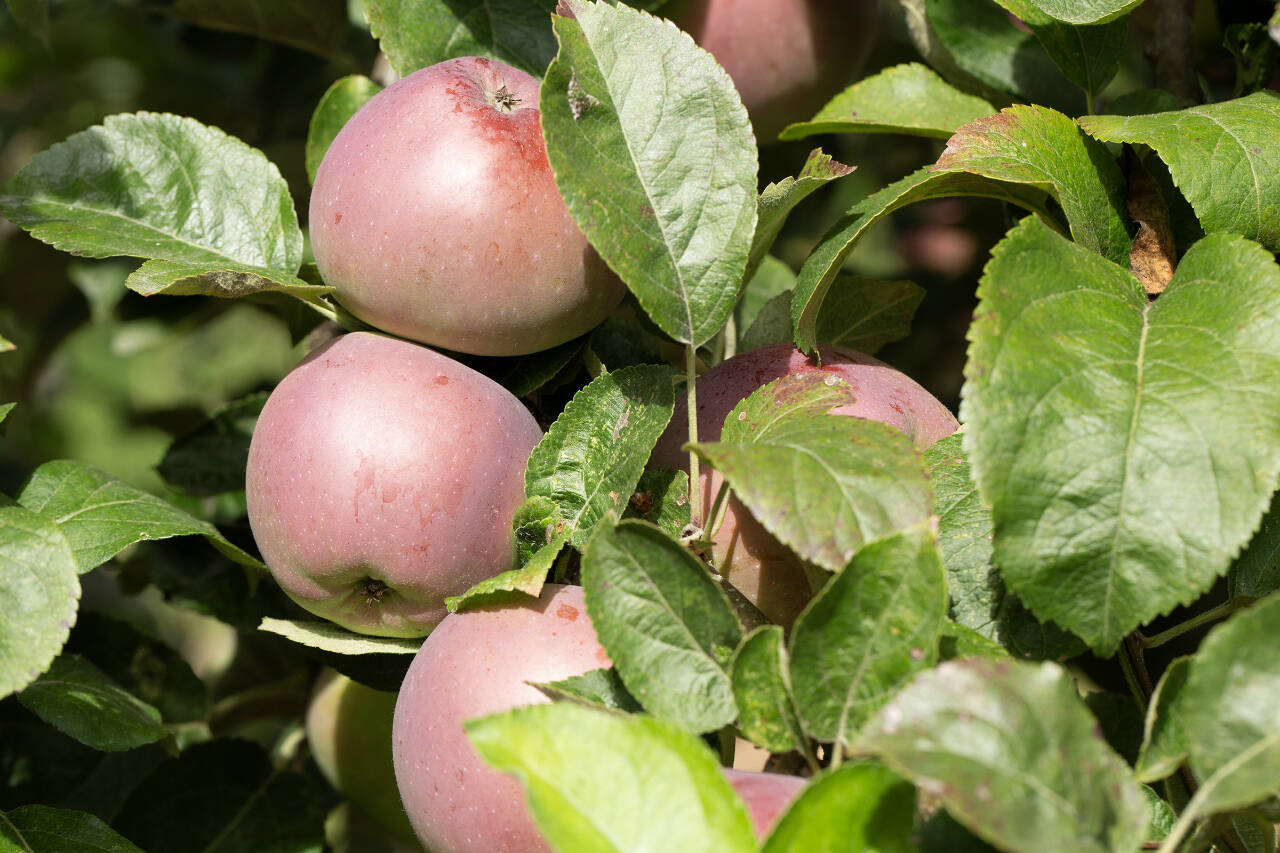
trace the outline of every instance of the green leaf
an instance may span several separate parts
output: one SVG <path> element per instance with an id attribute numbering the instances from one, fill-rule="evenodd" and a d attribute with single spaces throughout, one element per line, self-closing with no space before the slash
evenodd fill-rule
<path id="1" fill-rule="evenodd" d="M 113 823 L 116 829 L 150 853 L 241 853 L 245 851 L 278 851 L 292 853 L 321 853 L 324 846 L 323 824 L 330 794 L 319 783 L 300 774 L 273 768 L 261 748 L 247 741 L 223 738 L 190 746 L 179 757 L 163 763 L 130 794 Z"/>
<path id="2" fill-rule="evenodd" d="M 925 0 L 928 19 L 937 39 L 956 67 L 982 84 L 1026 102 L 1050 105 L 1076 113 L 1083 104 L 1083 99 L 1052 61 L 1032 34 L 1016 28 L 1008 19 L 1003 9 L 990 0 Z"/>
<path id="3" fill-rule="evenodd" d="M 820 240 L 801 268 L 791 304 L 791 313 L 796 345 L 810 355 L 817 347 L 816 329 L 821 306 L 834 280 L 840 273 L 846 259 L 869 229 L 894 211 L 916 202 L 950 196 L 977 196 L 995 198 L 1036 213 L 1052 221 L 1054 217 L 1048 206 L 1049 193 L 1033 185 L 1005 184 L 976 175 L 935 171 L 933 167 L 927 166 L 872 194 L 849 209 Z"/>
<path id="4" fill-rule="evenodd" d="M 249 446 L 254 426 L 268 396 L 268 392 L 258 392 L 231 402 L 194 430 L 174 440 L 157 467 L 158 472 L 168 485 L 194 496 L 210 496 L 244 489 Z"/>
<path id="5" fill-rule="evenodd" d="M 7 0 L 9 11 L 16 23 L 29 33 L 37 38 L 48 48 L 49 42 L 49 21 L 48 0 Z"/>
<path id="6" fill-rule="evenodd" d="M 839 571 L 865 543 L 907 528 L 929 516 L 932 494 L 920 456 L 912 442 L 897 429 L 875 421 L 826 413 L 850 400 L 848 385 L 823 372 L 781 378 L 760 388 L 736 406 L 727 417 L 720 442 L 694 444 L 691 448 L 721 472 L 741 501 L 769 532 L 805 559 L 831 571 Z"/>
<path id="7" fill-rule="evenodd" d="M 1032 659 L 1064 659 L 1084 651 L 1083 642 L 1050 623 L 1041 623 L 1027 610 L 1018 597 L 1007 590 L 1002 577 L 992 561 L 992 534 L 994 522 L 990 508 L 983 504 L 971 476 L 968 456 L 963 447 L 963 433 L 957 433 L 940 440 L 926 450 L 924 455 L 935 494 L 934 512 L 939 518 L 938 545 L 946 569 L 951 596 L 950 616 L 957 623 L 998 644 L 1016 657 Z"/>
<path id="8" fill-rule="evenodd" d="M 683 471 L 648 470 L 642 473 L 623 518 L 638 518 L 652 523 L 674 538 L 678 538 L 691 520 L 688 485 L 688 473 Z"/>
<path id="9" fill-rule="evenodd" d="M 915 673 L 934 664 L 947 601 L 945 578 L 933 536 L 925 524 L 867 545 L 815 598 L 796 621 L 790 640 L 790 674 L 796 702 L 805 730 L 818 739 L 846 747 L 852 734 Z"/>
<path id="10" fill-rule="evenodd" d="M 760 194 L 757 203 L 757 222 L 744 280 L 751 281 L 770 250 L 792 210 L 802 201 L 823 185 L 853 173 L 854 169 L 838 162 L 818 148 L 810 152 L 805 164 L 798 175 L 768 184 Z"/>
<path id="11" fill-rule="evenodd" d="M 56 522 L 71 545 L 81 572 L 86 572 L 105 562 L 132 543 L 184 535 L 202 535 L 219 551 L 234 561 L 251 568 L 265 568 L 261 563 L 226 539 L 212 524 L 198 519 L 164 500 L 121 481 L 104 472 L 74 460 L 55 460 L 41 465 L 30 477 L 19 496 L 20 504 Z"/>
<path id="12" fill-rule="evenodd" d="M 1189 734 L 1183 722 L 1180 703 L 1193 658 L 1189 656 L 1176 659 L 1169 664 L 1159 681 L 1149 703 L 1145 720 L 1143 742 L 1135 768 L 1135 776 L 1139 781 L 1149 783 L 1163 779 L 1173 773 L 1186 759 L 1189 747 Z"/>
<path id="13" fill-rule="evenodd" d="M 1008 658 L 1010 652 L 978 631 L 948 619 L 943 625 L 939 640 L 939 660 L 947 660 L 974 657 Z"/>
<path id="14" fill-rule="evenodd" d="M 1202 785 L 1185 810 L 1199 817 L 1250 805 L 1280 791 L 1280 658 L 1275 654 L 1274 629 L 1280 616 L 1280 596 L 1273 595 L 1215 627 L 1206 637 L 1191 664 L 1177 703 L 1183 726 L 1189 734 L 1189 764 Z"/>
<path id="15" fill-rule="evenodd" d="M 772 752 L 785 752 L 808 749 L 806 734 L 798 716 L 790 685 L 788 657 L 783 638 L 783 629 L 777 625 L 764 625 L 751 632 L 742 642 L 731 661 L 730 674 L 738 715 L 737 725 L 747 739 Z"/>
<path id="16" fill-rule="evenodd" d="M 766 346 L 790 341 L 792 336 L 791 305 L 793 298 L 793 290 L 788 290 L 767 301 L 756 314 L 750 326 L 741 330 L 738 337 L 737 352 L 742 353 Z"/>
<path id="17" fill-rule="evenodd" d="M 63 534 L 53 522 L 14 503 L 8 497 L 0 496 L 0 609 L 5 615 L 0 632 L 0 698 L 27 686 L 50 665 L 64 645 L 77 614 L 80 592 L 77 565 L 71 547 Z"/>
<path id="18" fill-rule="evenodd" d="M 41 240 L 67 252 L 98 258 L 120 255 L 164 260 L 169 263 L 144 265 L 129 281 L 146 293 L 176 284 L 179 292 L 196 292 L 191 277 L 226 271 L 207 281 L 208 292 L 227 296 L 263 286 L 261 279 L 271 281 L 271 289 L 290 290 L 302 284 L 294 279 L 302 260 L 303 240 L 287 185 L 274 165 L 257 150 L 215 128 L 169 114 L 141 113 L 112 116 L 37 155 L 5 188 L 0 198 L 0 212 Z"/>
<path id="19" fill-rule="evenodd" d="M 584 853 L 627 853 L 644 850 L 667 850 L 685 853 L 749 853 L 758 849 L 745 807 L 722 774 L 714 757 L 696 737 L 660 720 L 590 709 L 570 702 L 520 708 L 463 724 L 476 751 L 491 765 L 517 776 L 526 788 L 530 811 L 542 832 L 556 849 Z"/>
<path id="20" fill-rule="evenodd" d="M 787 302 L 789 305 L 790 293 L 795 284 L 795 274 L 786 263 L 771 255 L 765 255 L 754 273 L 743 287 L 738 304 L 735 309 L 735 320 L 738 329 L 739 341 L 756 320 L 765 306 L 784 293 L 788 296 Z M 747 351 L 741 345 L 738 351 Z"/>
<path id="21" fill-rule="evenodd" d="M 1280 268 L 1263 249 L 1241 238 L 1215 234 L 1188 250 L 1168 288 L 1153 304 L 1132 275 L 1028 219 L 995 248 L 979 288 L 963 408 L 976 480 L 995 517 L 995 560 L 1006 582 L 1039 617 L 1057 622 L 1108 656 L 1132 629 L 1206 591 L 1248 539 L 1269 501 L 1280 467 L 1280 400 L 1271 392 L 1280 382 Z"/>
<path id="22" fill-rule="evenodd" d="M 1176 823 L 1177 815 L 1170 804 L 1148 785 L 1142 784 L 1140 788 L 1151 811 L 1151 816 L 1147 835 L 1149 840 L 1160 840 L 1166 837 Z"/>
<path id="23" fill-rule="evenodd" d="M 141 849 L 117 833 L 95 815 L 80 811 L 60 809 L 42 805 L 27 805 L 0 814 L 0 850 L 16 853 L 144 853 Z"/>
<path id="24" fill-rule="evenodd" d="M 1030 11 L 1037 11 L 1044 15 L 1063 22 L 1079 25 L 1102 24 L 1119 19 L 1141 4 L 1144 0 L 997 0 L 1002 6 L 1025 18 L 1030 17 Z"/>
<path id="25" fill-rule="evenodd" d="M 1245 549 L 1232 565 L 1227 575 L 1228 593 L 1230 597 L 1262 597 L 1280 589 L 1280 492 L 1273 494 L 1270 507 L 1262 520 L 1261 525 Z"/>
<path id="26" fill-rule="evenodd" d="M 77 655 L 64 654 L 55 659 L 48 670 L 19 694 L 18 699 L 29 710 L 67 735 L 95 749 L 106 751 L 124 751 L 162 739 L 169 733 L 162 724 L 160 712 L 151 705 L 141 701 L 91 663 Z"/>
<path id="27" fill-rule="evenodd" d="M 540 595 L 548 574 L 569 538 L 567 531 L 561 531 L 550 542 L 538 549 L 522 567 L 509 570 L 477 583 L 460 595 L 445 597 L 445 604 L 450 613 L 494 602 L 513 592 L 522 593 L 536 597 Z"/>
<path id="28" fill-rule="evenodd" d="M 823 303 L 818 319 L 816 334 L 818 342 L 838 345 L 872 355 L 885 344 L 906 338 L 910 332 L 912 318 L 925 296 L 925 290 L 913 282 L 902 280 L 878 280 L 855 276 L 837 276 Z"/>
<path id="29" fill-rule="evenodd" d="M 236 298 L 261 293 L 280 292 L 313 302 L 316 297 L 334 291 L 330 286 L 310 284 L 295 275 L 268 271 L 247 265 L 216 259 L 204 262 L 194 262 L 153 259 L 145 262 L 129 276 L 127 283 L 130 289 L 144 296 L 162 294 L 174 296 L 189 295 L 201 295 L 225 298 Z"/>
<path id="30" fill-rule="evenodd" d="M 920 675 L 885 707 L 863 733 L 862 747 L 883 759 L 887 765 L 941 801 L 950 814 L 979 836 L 1004 850 L 1053 850 L 1062 853 L 1133 853 L 1145 838 L 1149 813 L 1142 794 L 1123 761 L 1099 737 L 1094 719 L 1080 699 L 1073 679 L 1056 664 L 977 659 L 945 663 Z"/>
<path id="31" fill-rule="evenodd" d="M 849 87 L 829 102 L 810 121 L 794 124 L 784 129 L 779 138 L 785 140 L 799 139 L 822 133 L 897 133 L 945 139 L 971 120 L 992 114 L 997 110 L 984 99 L 963 93 L 926 66 L 919 63 L 907 63 L 888 68 Z"/>
<path id="32" fill-rule="evenodd" d="M 379 654 L 416 654 L 422 643 L 422 638 L 401 638 L 375 637 L 351 632 L 331 622 L 312 620 L 300 621 L 267 617 L 262 619 L 259 628 L 264 631 L 280 635 L 298 644 L 334 653 L 348 655 Z"/>
<path id="33" fill-rule="evenodd" d="M 868 763 L 848 763 L 814 777 L 778 821 L 763 847 L 762 853 L 846 853 L 851 850 L 871 853 L 913 853 L 916 849 L 912 841 L 916 797 L 914 788 L 885 767 Z"/>
<path id="34" fill-rule="evenodd" d="M 535 686 L 553 700 L 565 699 L 593 706 L 631 713 L 641 712 L 641 706 L 627 690 L 616 670 L 611 668 L 592 670 L 586 673 L 563 680 Z"/>
<path id="35" fill-rule="evenodd" d="M 1053 110 L 1036 106 L 1013 106 L 993 116 L 968 123 L 950 139 L 935 168 L 942 171 L 964 171 L 1007 182 L 1027 184 L 1049 192 L 1062 207 L 1075 241 L 1115 262 L 1127 266 L 1131 241 L 1124 204 L 1125 184 L 1119 169 L 1106 147 L 1085 136 L 1071 119 Z"/>
<path id="36" fill-rule="evenodd" d="M 314 182 L 316 173 L 325 154 L 336 135 L 359 108 L 383 88 L 365 75 L 354 74 L 343 77 L 332 84 L 322 97 L 311 117 L 305 147 L 305 165 L 309 181 Z"/>
<path id="37" fill-rule="evenodd" d="M 10 403 L 0 404 L 0 422 L 2 422 L 6 419 L 8 414 L 16 407 L 17 403 L 15 401 Z"/>
<path id="38" fill-rule="evenodd" d="M 1079 26 L 1063 23 L 1047 16 L 1024 18 L 1043 47 L 1064 75 L 1073 83 L 1089 95 L 1096 96 L 1117 73 L 1126 46 L 1128 27 L 1128 18 L 1120 17 L 1108 23 L 1091 26 Z M 1003 0 L 1005 6 L 1016 5 L 1008 0 Z"/>
<path id="39" fill-rule="evenodd" d="M 533 451 L 524 476 L 527 497 L 547 496 L 554 504 L 557 517 L 567 523 L 570 543 L 579 548 L 590 536 L 596 524 L 609 513 L 620 514 L 627 505 L 655 443 L 670 421 L 674 407 L 673 370 L 667 366 L 639 365 L 600 375 L 576 394 Z"/>
<path id="40" fill-rule="evenodd" d="M 541 77 L 556 51 L 550 17 L 557 0 L 498 0 L 482 3 L 460 3 L 449 0 L 364 0 L 364 10 L 373 33 L 394 68 L 402 75 L 450 59 L 468 56 L 481 56 L 499 60 Z"/>
<path id="41" fill-rule="evenodd" d="M 553 18 L 561 47 L 542 84 L 540 105 L 549 161 L 573 218 L 605 261 L 626 283 L 655 324 L 679 342 L 700 345 L 717 333 L 730 315 L 742 280 L 756 225 L 756 153 L 748 117 L 725 71 L 686 35 L 662 20 L 626 6 L 563 0 L 567 14 Z"/>
<path id="42" fill-rule="evenodd" d="M 741 628 L 723 592 L 715 585 L 704 566 L 685 549 L 654 526 L 638 521 L 623 521 L 615 527 L 601 525 L 586 547 L 582 561 L 582 580 L 588 612 L 600 641 L 628 689 L 649 713 L 697 732 L 714 730 L 731 721 L 737 715 L 726 661 L 741 639 Z"/>
<path id="43" fill-rule="evenodd" d="M 1136 143 L 1151 146 L 1168 165 L 1174 181 L 1193 207 L 1206 233 L 1225 232 L 1239 234 L 1259 242 L 1274 252 L 1280 251 L 1280 149 L 1274 143 L 1280 132 L 1280 93 L 1262 90 L 1243 98 L 1171 112 L 1126 117 L 1101 115 L 1082 117 L 1078 122 L 1089 134 L 1106 141 Z"/>
<path id="44" fill-rule="evenodd" d="M 350 27 L 346 1 L 340 0 L 175 0 L 171 2 L 147 4 L 147 8 L 189 23 L 270 40 L 329 58 L 337 58 Z"/>

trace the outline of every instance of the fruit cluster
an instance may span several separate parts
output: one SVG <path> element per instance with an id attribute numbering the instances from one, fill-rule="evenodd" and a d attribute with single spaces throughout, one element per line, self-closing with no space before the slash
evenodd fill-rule
<path id="1" fill-rule="evenodd" d="M 395 698 L 330 672 L 318 683 L 308 720 L 308 736 L 321 771 L 366 814 L 403 840 L 417 838 L 431 851 L 538 851 L 547 846 L 523 808 L 520 785 L 484 765 L 464 735 L 462 721 L 512 707 L 550 701 L 533 683 L 548 683 L 612 665 L 592 628 L 581 587 L 547 584 L 539 598 L 446 614 L 445 599 L 517 564 L 512 520 L 523 498 L 525 464 L 543 434 L 522 402 L 492 380 L 430 347 L 482 356 L 520 356 L 558 345 L 592 330 L 618 305 L 626 289 L 590 246 L 563 203 L 548 163 L 537 106 L 538 80 L 498 61 L 472 57 L 447 61 L 404 77 L 364 105 L 333 140 L 317 172 L 310 208 L 311 236 L 320 273 L 345 308 L 362 321 L 399 338 L 368 332 L 347 333 L 315 349 L 273 392 L 254 431 L 246 482 L 250 521 L 262 555 L 283 590 L 303 608 L 356 632 L 389 637 L 427 637 Z M 832 411 L 894 425 L 922 449 L 957 428 L 953 414 L 908 377 L 870 356 L 836 347 L 822 347 L 818 363 L 783 343 L 728 358 L 698 380 L 698 427 L 701 440 L 715 441 L 728 412 L 757 388 L 780 377 L 821 371 L 847 382 L 856 402 Z M 820 576 L 731 497 L 709 541 L 713 569 L 774 623 L 789 626 L 820 586 Z M 705 1 L 682 10 L 686 26 L 729 65 L 758 126 L 776 133 L 788 105 L 795 119 L 831 94 L 814 88 L 818 78 L 848 77 L 862 55 L 815 48 L 811 79 L 761 82 L 744 63 L 734 16 Z M 727 778 L 744 798 L 761 837 L 805 783 L 801 777 L 727 769 Z M 688 470 L 688 416 L 682 400 L 648 463 L 651 469 Z M 700 480 L 704 517 L 711 512 L 723 478 L 705 469 Z M 808 8 L 800 16 L 779 13 L 792 26 L 817 12 Z"/>

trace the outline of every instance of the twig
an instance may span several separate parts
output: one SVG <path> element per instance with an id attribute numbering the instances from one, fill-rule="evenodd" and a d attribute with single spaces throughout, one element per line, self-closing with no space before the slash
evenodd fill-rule
<path id="1" fill-rule="evenodd" d="M 1183 107 L 1191 106 L 1200 102 L 1200 89 L 1194 62 L 1193 29 L 1194 0 L 1156 0 L 1154 41 L 1151 47 L 1154 58 L 1156 81 L 1158 86 L 1173 93 Z"/>

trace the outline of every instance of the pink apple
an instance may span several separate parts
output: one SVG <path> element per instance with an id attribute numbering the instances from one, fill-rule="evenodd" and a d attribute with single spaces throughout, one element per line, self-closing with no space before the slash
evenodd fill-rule
<path id="1" fill-rule="evenodd" d="M 662 11 L 722 64 L 733 80 L 750 115 L 757 137 L 763 143 L 773 141 L 786 125 L 811 118 L 825 103 L 853 82 L 869 54 L 877 31 L 878 7 L 876 0 L 679 0 Z"/>
<path id="2" fill-rule="evenodd" d="M 737 793 L 745 801 L 756 835 L 762 840 L 767 837 L 781 816 L 807 785 L 808 780 L 800 777 L 769 772 L 758 772 L 725 768 L 723 772 Z"/>
<path id="3" fill-rule="evenodd" d="M 423 346 L 370 333 L 342 335 L 314 352 L 282 380 L 265 405 L 251 441 L 246 480 L 249 521 L 264 560 L 285 592 L 307 610 L 355 631 L 384 636 L 423 636 L 445 616 L 444 598 L 511 567 L 515 555 L 511 521 L 523 497 L 523 469 L 542 433 L 530 413 L 515 397 L 487 377 Z"/>
<path id="4" fill-rule="evenodd" d="M 398 335 L 455 351 L 494 356 L 526 354 L 554 346 L 591 330 L 616 306 L 625 291 L 574 224 L 556 186 L 546 156 L 538 107 L 538 79 L 495 60 L 467 57 L 443 62 L 407 75 L 368 101 L 338 133 L 318 169 L 310 203 L 310 236 L 319 271 L 347 309 L 366 322 Z"/>
<path id="5" fill-rule="evenodd" d="M 394 766 L 403 803 L 422 844 L 434 853 L 543 853 L 550 850 L 526 810 L 524 789 L 517 780 L 489 767 L 472 748 L 461 725 L 465 720 L 521 706 L 548 702 L 547 696 L 525 682 L 547 683 L 611 665 L 591 626 L 580 587 L 547 584 L 538 600 L 461 612 L 448 616 L 424 642 L 411 665 L 400 690 L 393 723 Z"/>
<path id="6" fill-rule="evenodd" d="M 828 372 L 849 383 L 857 402 L 833 409 L 831 413 L 877 420 L 901 430 L 922 450 L 959 427 L 952 412 L 905 374 L 870 356 L 839 347 L 820 346 L 821 367 L 786 342 L 753 350 L 722 362 L 697 380 L 699 442 L 718 441 L 725 418 L 735 405 L 759 387 L 785 375 Z M 810 599 L 814 590 L 810 575 L 820 583 L 821 573 L 807 573 L 803 561 L 764 529 L 739 500 L 732 498 L 713 540 L 713 558 L 720 573 L 759 608 L 772 621 L 788 627 Z M 651 468 L 688 470 L 688 453 L 679 449 L 688 439 L 688 411 L 682 394 L 678 399 L 672 422 L 658 442 L 649 464 Z M 719 473 L 700 466 L 704 503 L 702 512 L 704 520 L 723 480 Z"/>

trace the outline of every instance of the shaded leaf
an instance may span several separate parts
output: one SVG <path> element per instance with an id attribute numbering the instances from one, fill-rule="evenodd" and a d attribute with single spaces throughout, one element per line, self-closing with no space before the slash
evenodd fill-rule
<path id="1" fill-rule="evenodd" d="M 1273 494 L 1270 507 L 1264 516 L 1261 525 L 1245 549 L 1232 565 L 1227 575 L 1228 593 L 1231 597 L 1263 597 L 1280 589 L 1280 492 Z"/>
<path id="2" fill-rule="evenodd" d="M 195 496 L 206 496 L 244 489 L 249 447 L 253 429 L 269 394 L 265 392 L 258 392 L 232 402 L 191 432 L 174 440 L 157 467 L 158 472 L 170 486 Z"/>
<path id="3" fill-rule="evenodd" d="M 1135 776 L 1139 781 L 1151 783 L 1169 776 L 1186 760 L 1189 744 L 1189 736 L 1183 721 L 1180 705 L 1180 700 L 1190 669 L 1192 657 L 1180 657 L 1171 662 L 1161 677 L 1150 700 L 1145 720 L 1143 742 L 1135 768 Z"/>
<path id="4" fill-rule="evenodd" d="M 168 2 L 151 0 L 146 6 L 163 14 L 200 26 L 237 33 L 274 41 L 331 58 L 340 51 L 350 25 L 346 3 L 341 0 L 175 0 Z"/>
<path id="5" fill-rule="evenodd" d="M 807 737 L 797 713 L 790 685 L 788 654 L 783 639 L 783 629 L 777 625 L 764 625 L 754 630 L 744 639 L 731 660 L 730 673 L 735 700 L 738 711 L 737 728 L 752 742 L 772 752 L 807 751 Z"/>
<path id="6" fill-rule="evenodd" d="M 534 685 L 546 695 L 553 699 L 566 699 L 589 705 L 621 711 L 627 713 L 636 713 L 642 710 L 641 706 L 626 688 L 616 670 L 611 668 L 592 670 L 586 673 L 563 680 L 549 683 Z"/>
<path id="7" fill-rule="evenodd" d="M 27 805 L 0 814 L 0 842 L 6 852 L 23 853 L 144 853 L 139 848 L 113 830 L 97 816 L 86 812 L 55 808 L 43 805 Z"/>
<path id="8" fill-rule="evenodd" d="M 161 713 L 151 705 L 141 701 L 91 663 L 77 655 L 64 654 L 55 659 L 49 669 L 19 694 L 18 699 L 27 708 L 62 732 L 95 749 L 107 751 L 124 751 L 159 740 L 169 733 L 161 723 Z"/>
<path id="9" fill-rule="evenodd" d="M 729 413 L 721 442 L 697 443 L 691 448 L 721 472 L 739 498 L 768 531 L 807 560 L 832 571 L 840 570 L 863 544 L 916 524 L 930 515 L 931 492 L 922 461 L 911 440 L 893 427 L 866 419 L 826 414 L 831 408 L 848 402 L 849 387 L 829 374 L 819 372 L 777 379 L 752 393 Z"/>
<path id="10" fill-rule="evenodd" d="M 925 290 L 913 282 L 902 280 L 877 280 L 854 276 L 838 276 L 833 282 L 819 314 L 816 335 L 818 342 L 842 346 L 871 355 L 884 345 L 907 337 L 916 310 L 925 297 Z"/>
<path id="11" fill-rule="evenodd" d="M 687 472 L 681 471 L 648 470 L 642 473 L 623 518 L 638 518 L 652 523 L 674 538 L 679 537 L 691 519 Z"/>
<path id="12" fill-rule="evenodd" d="M 103 563 L 132 543 L 184 535 L 201 535 L 227 557 L 247 567 L 264 568 L 261 563 L 230 542 L 212 525 L 196 518 L 164 500 L 121 481 L 104 472 L 74 460 L 55 460 L 41 465 L 30 477 L 19 496 L 20 504 L 56 522 L 73 549 L 81 573 L 86 572 Z"/>
<path id="13" fill-rule="evenodd" d="M 936 662 L 939 635 L 944 621 L 947 596 L 945 579 L 933 535 L 925 524 L 869 544 L 814 598 L 795 623 L 789 644 L 791 681 L 799 714 L 806 730 L 817 739 L 847 746 L 852 735 L 912 675 Z"/>
<path id="14" fill-rule="evenodd" d="M 624 716 L 567 702 L 521 708 L 463 724 L 476 751 L 491 765 L 517 776 L 526 788 L 530 811 L 544 835 L 559 849 L 596 853 L 625 853 L 642 850 L 702 851 L 706 853 L 748 853 L 757 849 L 746 808 L 732 790 L 711 753 L 699 739 L 666 722 L 642 716 Z"/>
<path id="15" fill-rule="evenodd" d="M 1127 42 L 1128 22 L 1126 18 L 1120 17 L 1108 23 L 1091 26 L 1075 26 L 1050 20 L 1031 24 L 1032 31 L 1058 67 L 1069 80 L 1088 94 L 1096 96 L 1112 79 L 1119 69 Z"/>
<path id="16" fill-rule="evenodd" d="M 670 420 L 674 406 L 673 370 L 667 366 L 639 365 L 600 375 L 575 395 L 532 452 L 525 474 L 525 492 L 528 497 L 547 497 L 553 502 L 557 518 L 565 523 L 570 543 L 578 548 L 587 540 L 596 524 L 610 512 L 619 515 L 627 505 L 654 446 Z"/>
<path id="17" fill-rule="evenodd" d="M 744 286 L 734 313 L 740 343 L 747 331 L 753 324 L 765 306 L 784 293 L 788 294 L 787 304 L 789 304 L 790 292 L 795 284 L 795 274 L 786 263 L 772 255 L 765 255 L 757 269 Z M 739 343 L 738 351 L 745 351 L 750 348 Z"/>
<path id="18" fill-rule="evenodd" d="M 1118 264 L 1127 262 L 1130 244 L 1125 208 L 1124 179 L 1107 149 L 1082 133 L 1066 115 L 1044 107 L 1019 105 L 965 125 L 949 141 L 935 168 L 942 171 L 966 171 L 998 180 L 1031 185 L 1050 193 L 1062 207 L 1075 241 Z"/>
<path id="19" fill-rule="evenodd" d="M 913 853 L 916 849 L 912 840 L 916 798 L 914 788 L 885 767 L 868 763 L 848 763 L 814 777 L 783 814 L 764 844 L 762 853 L 846 853 L 853 850 L 881 853 Z"/>
<path id="20" fill-rule="evenodd" d="M 0 632 L 0 698 L 21 689 L 45 671 L 61 650 L 75 621 L 80 597 L 79 573 L 74 554 L 64 535 L 53 522 L 14 503 L 8 497 L 0 496 L 0 608 L 5 616 Z"/>
<path id="21" fill-rule="evenodd" d="M 324 845 L 323 823 L 327 807 L 326 793 L 319 783 L 299 774 L 273 768 L 261 748 L 249 742 L 225 738 L 189 746 L 179 757 L 163 763 L 131 793 L 113 824 L 116 829 L 150 853 L 241 853 L 245 851 L 279 851 L 291 853 L 320 853 Z"/>
<path id="22" fill-rule="evenodd" d="M 8 9 L 13 18 L 19 26 L 38 39 L 48 48 L 49 42 L 49 19 L 48 0 L 7 0 Z"/>
<path id="23" fill-rule="evenodd" d="M 898 133 L 946 139 L 968 121 L 995 113 L 995 108 L 983 99 L 960 91 L 926 66 L 919 63 L 907 63 L 888 68 L 849 87 L 829 102 L 810 121 L 794 124 L 783 130 L 779 138 L 785 140 L 798 139 L 821 133 Z"/>
<path id="24" fill-rule="evenodd" d="M 884 707 L 863 733 L 861 747 L 881 757 L 889 766 L 941 801 L 949 813 L 973 832 L 1002 849 L 1132 853 L 1145 838 L 1149 810 L 1125 763 L 1099 737 L 1094 719 L 1080 699 L 1072 678 L 1057 665 L 977 659 L 945 663 L 920 675 Z"/>
<path id="25" fill-rule="evenodd" d="M 737 715 L 726 662 L 741 638 L 741 629 L 726 598 L 699 561 L 666 534 L 645 522 L 625 521 L 614 527 L 602 524 L 583 551 L 582 578 L 588 612 L 599 639 L 629 691 L 652 714 L 699 733 L 721 727 Z"/>
<path id="26" fill-rule="evenodd" d="M 314 182 L 316 173 L 328 147 L 341 129 L 360 107 L 383 88 L 366 76 L 357 74 L 347 76 L 335 81 L 323 95 L 311 117 L 305 147 L 305 165 L 309 181 Z"/>
<path id="27" fill-rule="evenodd" d="M 1190 202 L 1207 233 L 1225 232 L 1239 234 L 1261 243 L 1273 252 L 1280 251 L 1280 149 L 1273 143 L 1280 134 L 1280 92 L 1260 91 L 1243 98 L 1171 112 L 1124 117 L 1099 115 L 1082 117 L 1078 122 L 1089 134 L 1106 141 L 1136 143 L 1151 146 L 1168 165 L 1175 183 Z"/>
<path id="28" fill-rule="evenodd" d="M 330 622 L 313 620 L 300 621 L 266 617 L 259 626 L 261 630 L 280 635 L 296 643 L 329 652 L 348 655 L 379 654 L 416 654 L 422 643 L 422 638 L 401 638 L 377 637 L 354 633 Z"/>
<path id="29" fill-rule="evenodd" d="M 41 240 L 67 252 L 98 258 L 121 255 L 162 260 L 166 263 L 146 264 L 129 279 L 146 294 L 177 283 L 179 292 L 196 292 L 203 286 L 222 296 L 261 288 L 265 279 L 278 290 L 302 285 L 294 278 L 302 261 L 303 241 L 289 191 L 277 168 L 257 150 L 215 128 L 169 114 L 139 113 L 112 116 L 37 155 L 5 188 L 0 198 L 0 212 Z M 208 277 L 207 285 L 193 284 L 191 277 Z M 225 276 L 207 276 L 225 270 Z"/>
<path id="30" fill-rule="evenodd" d="M 542 75 L 556 50 L 550 17 L 557 0 L 499 0 L 477 4 L 464 0 L 364 0 L 364 8 L 371 30 L 394 68 L 403 75 L 448 59 L 470 56 L 483 56 L 499 60 L 538 76 Z"/>
<path id="31" fill-rule="evenodd" d="M 725 71 L 685 34 L 661 20 L 625 6 L 564 0 L 567 14 L 553 18 L 561 49 L 542 83 L 540 105 L 549 161 L 572 216 L 605 261 L 626 283 L 655 324 L 677 341 L 699 345 L 718 333 L 734 307 L 756 226 L 756 154 L 747 114 Z"/>
<path id="32" fill-rule="evenodd" d="M 933 171 L 933 167 L 927 166 L 874 193 L 853 206 L 823 236 L 803 264 L 797 280 L 791 305 L 791 314 L 796 346 L 812 355 L 817 345 L 816 329 L 821 306 L 832 284 L 842 268 L 845 260 L 868 230 L 892 212 L 915 202 L 950 196 L 978 196 L 995 198 L 1034 212 L 1052 221 L 1053 217 L 1047 205 L 1049 193 L 1032 185 L 1005 184 L 976 175 Z"/>
<path id="33" fill-rule="evenodd" d="M 517 592 L 536 597 L 540 595 L 548 574 L 568 539 L 568 533 L 561 531 L 550 542 L 538 549 L 522 567 L 510 570 L 477 583 L 460 595 L 445 597 L 446 608 L 451 613 L 477 606 L 483 606 L 503 597 L 508 593 Z"/>
<path id="34" fill-rule="evenodd" d="M 584 337 L 579 337 L 551 348 L 520 356 L 508 357 L 484 357 L 450 352 L 452 357 L 472 367 L 500 384 L 517 397 L 529 395 L 556 379 L 583 349 Z"/>

